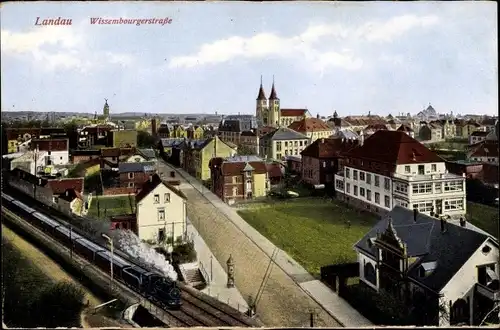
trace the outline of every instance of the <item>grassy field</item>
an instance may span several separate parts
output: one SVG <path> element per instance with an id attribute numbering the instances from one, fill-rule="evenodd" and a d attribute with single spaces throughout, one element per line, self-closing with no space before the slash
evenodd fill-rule
<path id="1" fill-rule="evenodd" d="M 93 198 L 89 209 L 88 216 L 96 218 L 104 219 L 113 216 L 117 215 L 130 214 L 135 212 L 135 196 L 125 196 L 97 196 Z"/>
<path id="2" fill-rule="evenodd" d="M 352 247 L 379 219 L 373 215 L 359 212 L 348 208 L 340 202 L 315 198 L 301 198 L 272 203 L 253 204 L 250 208 L 238 211 L 243 218 L 258 231 L 287 253 L 309 271 L 312 275 L 319 275 L 320 267 L 332 264 L 356 261 L 356 255 Z M 350 220 L 350 227 L 347 225 Z"/>
<path id="3" fill-rule="evenodd" d="M 496 237 L 497 237 L 498 233 L 498 228 L 499 218 L 498 208 L 471 202 L 467 202 L 467 213 L 470 218 L 470 222 L 475 225 L 486 231 Z"/>

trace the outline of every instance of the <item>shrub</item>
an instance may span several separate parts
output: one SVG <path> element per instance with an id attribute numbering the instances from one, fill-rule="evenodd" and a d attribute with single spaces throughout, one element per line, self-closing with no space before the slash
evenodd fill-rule
<path id="1" fill-rule="evenodd" d="M 35 319 L 37 320 L 37 324 L 32 326 L 42 327 L 72 327 L 80 325 L 80 315 L 82 311 L 84 294 L 83 290 L 74 284 L 67 282 L 59 282 L 41 292 L 40 296 L 32 305 L 31 310 Z"/>
<path id="2" fill-rule="evenodd" d="M 173 250 L 173 256 L 174 263 L 182 264 L 183 263 L 195 262 L 197 259 L 197 254 L 193 242 L 188 242 L 183 244 L 175 246 Z"/>

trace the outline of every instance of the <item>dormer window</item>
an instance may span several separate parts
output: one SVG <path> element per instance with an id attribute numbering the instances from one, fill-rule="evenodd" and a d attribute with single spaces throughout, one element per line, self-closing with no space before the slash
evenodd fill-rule
<path id="1" fill-rule="evenodd" d="M 429 275 L 435 270 L 437 266 L 437 262 L 433 261 L 429 262 L 423 262 L 419 268 L 419 276 L 421 277 L 425 277 Z"/>

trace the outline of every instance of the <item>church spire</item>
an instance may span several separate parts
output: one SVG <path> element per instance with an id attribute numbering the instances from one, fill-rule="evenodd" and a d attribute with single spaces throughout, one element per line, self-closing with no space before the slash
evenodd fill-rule
<path id="1" fill-rule="evenodd" d="M 266 100 L 265 92 L 264 91 L 262 81 L 262 74 L 261 76 L 261 80 L 260 87 L 257 99 L 258 101 L 265 100 Z"/>
<path id="2" fill-rule="evenodd" d="M 275 89 L 274 74 L 273 76 L 273 80 L 271 93 L 269 99 L 272 100 L 276 100 L 278 99 L 277 94 Z"/>

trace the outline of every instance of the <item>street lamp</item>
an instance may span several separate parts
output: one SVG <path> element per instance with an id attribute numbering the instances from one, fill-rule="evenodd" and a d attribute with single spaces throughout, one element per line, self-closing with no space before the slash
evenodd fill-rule
<path id="1" fill-rule="evenodd" d="M 108 235 L 104 234 L 102 234 L 102 237 L 107 240 L 110 245 L 111 256 L 110 263 L 110 289 L 112 292 L 113 288 L 113 249 L 113 240 Z"/>

